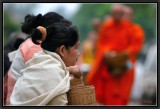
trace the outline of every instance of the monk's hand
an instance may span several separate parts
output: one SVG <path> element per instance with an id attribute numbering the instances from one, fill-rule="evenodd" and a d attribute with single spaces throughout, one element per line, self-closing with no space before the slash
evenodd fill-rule
<path id="1" fill-rule="evenodd" d="M 124 51 L 117 54 L 117 59 L 119 59 L 119 61 L 123 61 L 126 62 L 129 58 L 129 53 Z"/>
<path id="2" fill-rule="evenodd" d="M 105 64 L 108 64 L 106 65 L 111 64 L 113 63 L 114 64 L 113 62 L 115 61 L 115 56 L 116 58 L 117 53 L 113 51 L 105 53 L 104 58 Z"/>
<path id="3" fill-rule="evenodd" d="M 70 74 L 74 76 L 75 78 L 79 78 L 83 75 L 82 74 L 80 70 L 80 67 L 77 65 L 73 65 L 75 66 L 70 66 L 66 68 L 68 69 Z"/>

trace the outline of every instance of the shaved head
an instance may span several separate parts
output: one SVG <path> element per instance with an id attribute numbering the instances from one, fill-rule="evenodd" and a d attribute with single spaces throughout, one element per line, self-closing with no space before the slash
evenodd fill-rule
<path id="1" fill-rule="evenodd" d="M 132 20 L 133 13 L 133 9 L 127 6 L 124 6 L 123 9 L 124 13 L 123 18 L 130 21 L 131 20 Z"/>
<path id="2" fill-rule="evenodd" d="M 98 31 L 99 28 L 101 24 L 101 22 L 99 18 L 93 18 L 92 21 L 92 25 L 94 30 Z"/>
<path id="3" fill-rule="evenodd" d="M 114 20 L 118 22 L 119 21 L 122 19 L 123 15 L 123 5 L 121 4 L 115 4 L 114 6 L 113 4 L 112 11 L 112 16 Z"/>
<path id="4" fill-rule="evenodd" d="M 101 22 L 99 18 L 93 18 L 92 21 L 92 25 L 99 25 Z"/>
<path id="5" fill-rule="evenodd" d="M 119 11 L 123 10 L 123 5 L 121 4 L 114 4 L 112 7 L 112 11 Z"/>

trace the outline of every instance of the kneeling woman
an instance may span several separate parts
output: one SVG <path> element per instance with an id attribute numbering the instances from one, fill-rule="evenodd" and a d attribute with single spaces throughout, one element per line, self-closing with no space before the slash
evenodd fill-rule
<path id="1" fill-rule="evenodd" d="M 14 87 L 10 100 L 11 105 L 66 105 L 68 101 L 67 98 L 66 92 L 68 92 L 70 85 L 69 71 L 66 68 L 66 67 L 75 65 L 79 55 L 78 46 L 79 48 L 79 37 L 78 32 L 76 27 L 65 23 L 54 23 L 53 25 L 45 28 L 41 26 L 37 27 L 33 32 L 31 36 L 32 37 L 32 41 L 36 44 L 41 44 L 41 46 L 43 50 L 36 53 L 32 59 L 25 63 L 26 68 L 22 70 L 21 69 L 22 75 L 17 81 Z"/>

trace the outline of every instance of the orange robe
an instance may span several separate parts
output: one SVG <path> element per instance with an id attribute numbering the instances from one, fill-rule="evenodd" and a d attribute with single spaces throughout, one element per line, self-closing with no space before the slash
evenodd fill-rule
<path id="1" fill-rule="evenodd" d="M 82 63 L 86 63 L 92 65 L 94 61 L 95 51 L 95 44 L 98 34 L 99 33 L 95 31 L 91 31 L 89 34 L 88 38 L 83 42 L 82 46 L 82 50 L 81 57 L 80 55 L 81 61 Z M 90 38 L 91 36 L 92 38 L 93 39 Z"/>
<path id="2" fill-rule="evenodd" d="M 123 20 L 118 24 L 111 19 L 111 20 L 104 22 L 100 30 L 99 36 L 97 41 L 96 54 L 95 60 L 90 72 L 88 73 L 87 78 L 87 84 L 90 84 L 95 86 L 96 96 L 97 102 L 107 105 L 126 105 L 128 102 L 130 98 L 130 94 L 134 78 L 134 67 L 133 67 L 125 73 L 122 77 L 118 79 L 111 76 L 103 60 L 105 60 L 103 58 L 104 54 L 108 52 L 113 51 L 119 52 L 126 51 L 130 54 L 130 60 L 134 63 L 135 63 L 136 55 L 140 50 L 142 43 L 144 39 L 144 34 L 142 29 L 137 25 L 135 26 L 131 23 Z"/>

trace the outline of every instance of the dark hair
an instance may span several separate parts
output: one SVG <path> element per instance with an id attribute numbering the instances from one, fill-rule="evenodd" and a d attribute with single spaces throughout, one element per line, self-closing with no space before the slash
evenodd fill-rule
<path id="1" fill-rule="evenodd" d="M 69 24 L 67 23 L 58 22 L 46 28 L 47 34 L 46 39 L 41 43 L 41 46 L 43 49 L 53 52 L 55 52 L 56 48 L 62 46 L 60 45 L 64 45 L 67 48 L 74 46 L 77 41 L 78 41 L 79 37 L 77 27 Z M 39 41 L 42 37 L 42 33 L 37 29 L 34 29 L 34 30 L 31 36 L 34 43 L 36 44 L 40 44 L 40 43 L 37 42 L 38 39 Z"/>
<path id="2" fill-rule="evenodd" d="M 65 18 L 57 13 L 53 12 L 50 12 L 46 13 L 43 17 L 42 14 L 38 14 L 37 16 L 31 15 L 29 14 L 25 16 L 24 20 L 25 20 L 22 24 L 21 28 L 22 32 L 23 32 L 30 35 L 31 34 L 33 29 L 38 28 L 36 27 L 41 26 L 45 27 L 49 26 L 54 23 L 59 22 L 64 22 L 70 24 L 71 24 L 71 22 L 65 19 L 63 19 Z"/>

